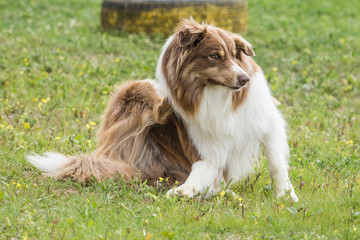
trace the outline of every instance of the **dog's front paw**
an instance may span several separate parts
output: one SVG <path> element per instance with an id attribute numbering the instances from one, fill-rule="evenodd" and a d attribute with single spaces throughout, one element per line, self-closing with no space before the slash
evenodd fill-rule
<path id="1" fill-rule="evenodd" d="M 277 198 L 278 197 L 284 196 L 287 192 L 288 193 L 294 202 L 298 202 L 298 198 L 294 190 L 294 188 L 290 182 L 289 181 L 286 185 L 286 186 L 279 188 L 279 191 L 278 189 L 276 196 L 277 194 Z"/>
<path id="2" fill-rule="evenodd" d="M 171 195 L 171 196 L 176 195 L 180 195 L 187 196 L 191 198 L 197 193 L 197 192 L 194 186 L 188 184 L 184 184 L 178 187 L 174 188 L 173 188 L 168 191 L 166 195 L 168 196 Z"/>

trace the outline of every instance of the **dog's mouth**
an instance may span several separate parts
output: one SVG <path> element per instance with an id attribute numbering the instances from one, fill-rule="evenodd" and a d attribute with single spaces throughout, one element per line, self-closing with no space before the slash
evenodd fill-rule
<path id="1" fill-rule="evenodd" d="M 229 88 L 235 91 L 237 91 L 241 89 L 243 87 L 247 85 L 248 84 L 246 84 L 242 86 L 233 86 L 227 85 L 223 83 L 217 81 L 213 79 L 209 78 L 208 80 L 208 84 L 209 83 L 212 85 L 217 86 L 221 86 Z"/>

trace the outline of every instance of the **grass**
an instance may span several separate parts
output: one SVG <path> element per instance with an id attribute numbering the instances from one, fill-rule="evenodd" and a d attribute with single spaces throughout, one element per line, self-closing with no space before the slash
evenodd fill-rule
<path id="1" fill-rule="evenodd" d="M 40 153 L 49 150 L 70 154 L 93 151 L 97 142 L 94 136 L 107 101 L 109 91 L 123 80 L 154 77 L 156 62 L 164 39 L 160 36 L 151 36 L 101 31 L 99 22 L 101 0 L 55 1 L 32 1 L 0 1 L 0 150 L 0 239 L 236 239 L 247 238 L 306 239 L 360 239 L 360 233 L 360 126 L 360 70 L 360 30 L 359 1 L 316 0 L 309 3 L 305 1 L 273 1 L 257 0 L 249 1 L 249 32 L 242 34 L 255 46 L 256 60 L 263 68 L 274 94 L 283 104 L 279 107 L 287 120 L 291 155 L 290 175 L 300 200 L 297 204 L 283 198 L 275 199 L 264 156 L 255 174 L 209 199 L 166 198 L 164 188 L 146 186 L 136 181 L 126 184 L 120 179 L 92 183 L 86 186 L 70 181 L 59 181 L 45 177 L 25 161 L 25 154 L 32 152 Z M 242 198 L 233 198 L 231 190 Z"/>

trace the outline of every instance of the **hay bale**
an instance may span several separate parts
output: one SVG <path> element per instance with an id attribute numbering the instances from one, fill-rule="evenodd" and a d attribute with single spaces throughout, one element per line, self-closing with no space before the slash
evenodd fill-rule
<path id="1" fill-rule="evenodd" d="M 192 17 L 197 21 L 212 24 L 233 32 L 239 32 L 246 31 L 248 17 L 246 0 L 222 0 L 218 1 L 212 0 L 126 0 L 104 0 L 102 5 L 101 20 L 103 30 L 124 30 L 128 32 L 138 33 L 142 32 L 150 34 L 157 33 L 169 34 L 173 32 L 175 27 L 181 19 Z"/>

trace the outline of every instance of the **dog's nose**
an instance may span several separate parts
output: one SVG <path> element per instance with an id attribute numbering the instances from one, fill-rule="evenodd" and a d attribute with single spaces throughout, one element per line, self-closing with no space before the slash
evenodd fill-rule
<path id="1" fill-rule="evenodd" d="M 248 76 L 244 74 L 242 74 L 238 76 L 237 79 L 239 85 L 241 86 L 245 86 L 249 81 L 250 80 Z"/>

